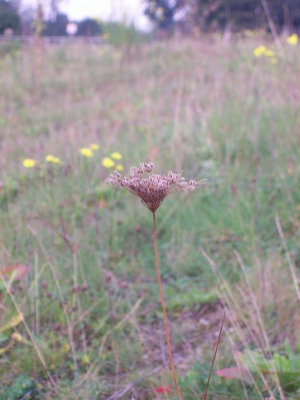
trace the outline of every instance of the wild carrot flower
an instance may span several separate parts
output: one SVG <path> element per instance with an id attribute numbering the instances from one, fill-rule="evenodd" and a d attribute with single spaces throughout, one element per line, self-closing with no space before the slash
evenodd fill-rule
<path id="1" fill-rule="evenodd" d="M 87 148 L 82 148 L 80 151 L 80 153 L 84 156 L 88 158 L 91 158 L 93 155 L 93 153 L 91 149 Z"/>
<path id="2" fill-rule="evenodd" d="M 204 181 L 197 182 L 193 180 L 187 182 L 182 176 L 182 171 L 176 174 L 170 171 L 167 175 L 150 174 L 154 167 L 154 163 L 141 163 L 139 167 L 132 167 L 130 173 L 129 177 L 124 177 L 117 171 L 104 181 L 118 188 L 123 187 L 141 199 L 143 204 L 152 212 L 156 211 L 166 197 L 176 192 L 191 191 L 197 187 L 203 185 Z M 149 175 L 145 178 L 143 176 L 144 172 Z"/>
<path id="3" fill-rule="evenodd" d="M 106 168 L 113 168 L 115 165 L 115 163 L 111 158 L 107 157 L 102 160 L 102 165 Z"/>
<path id="4" fill-rule="evenodd" d="M 110 157 L 115 160 L 119 160 L 122 159 L 122 155 L 121 154 L 117 152 L 114 152 L 110 154 Z"/>
<path id="5" fill-rule="evenodd" d="M 182 176 L 182 171 L 176 174 L 171 171 L 166 175 L 151 174 L 154 167 L 154 163 L 141 163 L 139 167 L 135 166 L 131 168 L 129 177 L 123 177 L 117 170 L 104 181 L 110 184 L 117 188 L 123 187 L 141 199 L 143 204 L 152 212 L 153 220 L 153 236 L 156 270 L 160 295 L 161 302 L 163 313 L 166 338 L 172 374 L 176 390 L 179 400 L 182 400 L 182 398 L 177 380 L 173 359 L 165 305 L 160 271 L 157 244 L 157 233 L 155 212 L 167 196 L 177 192 L 193 191 L 195 188 L 204 184 L 204 180 L 197 182 L 191 179 L 188 183 Z M 145 172 L 146 177 L 143 176 Z"/>
<path id="6" fill-rule="evenodd" d="M 94 143 L 94 145 L 93 143 L 90 147 L 90 149 L 94 151 L 99 149 L 99 145 Z"/>
<path id="7" fill-rule="evenodd" d="M 33 168 L 37 163 L 37 161 L 33 159 L 27 158 L 29 159 L 25 159 L 22 164 L 24 164 L 22 165 L 26 168 Z"/>
<path id="8" fill-rule="evenodd" d="M 298 36 L 297 34 L 293 34 L 286 39 L 287 43 L 291 44 L 292 45 L 297 45 L 298 43 Z"/>

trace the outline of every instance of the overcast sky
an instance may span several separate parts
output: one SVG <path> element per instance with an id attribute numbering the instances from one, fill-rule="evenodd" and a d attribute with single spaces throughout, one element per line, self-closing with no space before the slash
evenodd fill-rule
<path id="1" fill-rule="evenodd" d="M 61 4 L 59 8 L 61 11 L 67 14 L 70 20 L 78 21 L 88 17 L 99 18 L 105 20 L 119 20 L 134 21 L 136 26 L 141 29 L 147 29 L 149 26 L 149 21 L 143 14 L 143 0 L 62 0 Z M 22 1 L 23 6 L 29 5 L 36 6 L 39 0 L 23 0 Z M 40 0 L 42 4 L 46 5 L 50 3 L 50 0 Z"/>

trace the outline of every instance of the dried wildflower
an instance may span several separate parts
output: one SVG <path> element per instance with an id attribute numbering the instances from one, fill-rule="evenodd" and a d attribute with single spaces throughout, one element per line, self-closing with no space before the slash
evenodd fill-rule
<path id="1" fill-rule="evenodd" d="M 111 184 L 117 188 L 124 187 L 142 200 L 142 202 L 152 213 L 156 211 L 166 197 L 177 192 L 188 191 L 192 191 L 197 187 L 203 185 L 204 181 L 197 182 L 193 180 L 187 182 L 182 176 L 182 171 L 176 174 L 170 171 L 167 175 L 150 174 L 154 167 L 154 163 L 141 163 L 139 167 L 133 167 L 131 168 L 129 177 L 123 177 L 117 170 L 104 182 Z M 143 173 L 148 173 L 147 178 L 143 177 Z"/>
<path id="2" fill-rule="evenodd" d="M 204 181 L 197 182 L 193 180 L 187 182 L 182 176 L 182 171 L 176 174 L 171 171 L 166 175 L 151 174 L 154 167 L 154 163 L 141 163 L 139 167 L 135 166 L 131 168 L 129 177 L 123 177 L 117 169 L 105 182 L 110 184 L 117 188 L 123 187 L 141 199 L 143 204 L 152 212 L 153 220 L 153 240 L 155 256 L 155 263 L 159 289 L 161 302 L 163 313 L 165 331 L 171 369 L 175 387 L 178 398 L 182 400 L 182 398 L 176 375 L 172 352 L 165 304 L 161 279 L 157 246 L 157 233 L 155 212 L 166 197 L 171 194 L 178 192 L 195 190 L 195 188 L 204 184 Z M 145 173 L 148 177 L 142 177 Z M 112 160 L 108 158 L 112 163 Z"/>

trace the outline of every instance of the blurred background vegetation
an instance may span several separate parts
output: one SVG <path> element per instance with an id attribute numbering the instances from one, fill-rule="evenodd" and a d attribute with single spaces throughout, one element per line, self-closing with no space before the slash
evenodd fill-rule
<path id="1" fill-rule="evenodd" d="M 247 30 L 261 30 L 270 31 L 274 29 L 287 32 L 298 30 L 300 26 L 300 5 L 298 0 L 175 0 L 144 0 L 144 13 L 153 23 L 154 32 L 170 35 L 176 31 L 186 35 L 196 35 L 202 33 L 221 31 L 226 32 L 237 32 Z M 47 5 L 47 14 L 43 15 L 43 29 L 42 34 L 46 36 L 68 36 L 67 25 L 71 22 L 76 22 L 78 28 L 74 35 L 83 36 L 89 36 L 102 35 L 110 29 L 112 24 L 90 18 L 79 21 L 70 21 L 67 15 L 62 13 L 59 9 L 64 0 L 48 0 Z M 5 29 L 13 29 L 15 34 L 31 35 L 35 32 L 36 9 L 31 6 L 21 7 L 22 0 L 0 0 L 0 34 L 4 33 Z"/>

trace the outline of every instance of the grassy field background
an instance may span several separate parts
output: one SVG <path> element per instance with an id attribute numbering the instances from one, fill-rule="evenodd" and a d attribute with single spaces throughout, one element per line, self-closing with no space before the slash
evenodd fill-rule
<path id="1" fill-rule="evenodd" d="M 189 194 L 179 194 L 167 198 L 157 212 L 160 262 L 172 337 L 174 358 L 184 400 L 199 399 L 204 390 L 215 344 L 225 309 L 226 318 L 214 369 L 221 370 L 241 364 L 253 372 L 248 384 L 238 379 L 228 380 L 213 374 L 209 392 L 209 399 L 298 399 L 300 394 L 300 309 L 299 305 L 300 227 L 300 79 L 300 48 L 282 41 L 279 49 L 270 37 L 235 38 L 225 46 L 217 36 L 195 40 L 174 40 L 141 44 L 130 47 L 97 46 L 81 44 L 42 48 L 41 52 L 30 46 L 3 54 L 0 60 L 0 132 L 1 136 L 0 241 L 1 268 L 5 275 L 0 283 L 0 399 L 176 399 L 168 364 L 154 262 L 151 213 L 129 192 L 111 188 L 103 182 L 113 170 L 102 166 L 102 160 L 113 152 L 121 153 L 122 159 L 114 162 L 123 166 L 125 176 L 132 166 L 144 161 L 154 161 L 156 173 L 183 170 L 184 178 L 207 179 L 206 185 Z M 252 50 L 263 44 L 275 54 L 255 57 Z M 91 157 L 81 154 L 81 149 L 96 145 Z M 23 166 L 25 158 L 37 161 L 32 168 Z M 59 158 L 60 162 L 46 162 L 49 155 Z"/>

